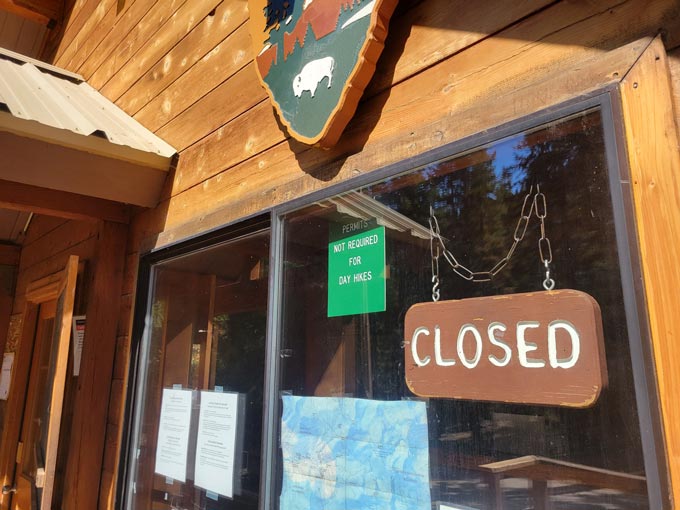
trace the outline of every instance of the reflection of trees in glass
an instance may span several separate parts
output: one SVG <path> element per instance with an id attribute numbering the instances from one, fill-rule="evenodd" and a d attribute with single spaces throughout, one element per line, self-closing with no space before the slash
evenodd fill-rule
<path id="1" fill-rule="evenodd" d="M 167 315 L 167 301 L 163 299 L 158 299 L 153 302 L 151 308 L 151 338 L 148 356 L 148 363 L 150 367 L 157 367 L 162 357 L 164 345 L 163 346 L 164 339 L 163 335 L 165 327 Z M 160 371 L 156 368 L 156 372 Z"/>
<path id="2" fill-rule="evenodd" d="M 521 157 L 517 158 L 516 166 L 522 168 L 530 181 L 540 183 L 548 200 L 548 214 L 547 223 L 548 235 L 552 238 L 555 257 L 554 264 L 558 277 L 575 282 L 571 285 L 591 287 L 595 290 L 610 279 L 605 272 L 617 269 L 616 251 L 610 248 L 616 244 L 613 235 L 613 218 L 609 201 L 609 190 L 601 128 L 591 117 L 585 116 L 567 123 L 555 125 L 549 129 L 549 137 L 529 137 L 518 144 L 524 151 Z"/>
<path id="3" fill-rule="evenodd" d="M 164 300 L 160 300 L 154 302 L 152 306 L 152 322 L 153 328 L 158 329 L 163 329 L 166 319 L 166 314 L 167 304 Z"/>
<path id="4" fill-rule="evenodd" d="M 547 199 L 546 231 L 555 256 L 550 268 L 559 288 L 575 288 L 593 295 L 602 308 L 610 385 L 592 408 L 579 409 L 428 398 L 428 420 L 433 500 L 451 501 L 479 509 L 495 508 L 478 468 L 481 464 L 533 454 L 628 473 L 644 474 L 618 261 L 601 119 L 597 112 L 570 118 L 542 129 L 517 135 L 456 158 L 439 162 L 361 190 L 402 215 L 427 227 L 430 206 L 434 207 L 442 233 L 451 252 L 472 271 L 488 271 L 510 248 L 524 198 L 532 184 L 539 184 Z M 335 221 L 329 212 L 314 205 L 286 224 L 286 263 L 284 274 L 283 340 L 293 356 L 282 361 L 283 387 L 300 394 L 314 394 L 304 379 L 320 371 L 326 361 L 317 353 L 330 343 L 336 324 L 354 323 L 355 328 L 342 328 L 342 335 L 358 335 L 355 361 L 358 367 L 355 396 L 391 400 L 413 397 L 404 384 L 403 326 L 405 313 L 412 304 L 431 300 L 430 241 L 394 229 L 386 228 L 386 256 L 390 274 L 386 282 L 387 304 L 386 312 L 328 319 L 325 306 L 327 259 L 327 237 L 321 224 L 322 235 L 313 235 L 322 221 Z M 459 278 L 441 258 L 442 300 L 541 290 L 545 272 L 538 255 L 539 219 L 533 216 L 525 237 L 508 266 L 492 282 L 472 283 Z M 551 488 L 551 496 L 560 497 L 560 492 L 579 491 L 579 508 L 646 509 L 645 495 L 577 487 L 566 481 L 557 489 Z M 520 484 L 506 486 L 503 496 L 508 509 L 529 508 L 529 491 Z M 553 498 L 549 506 L 560 509 L 562 503 Z"/>
<path id="5" fill-rule="evenodd" d="M 262 399 L 263 385 L 264 349 L 266 330 L 266 311 L 258 311 L 233 314 L 221 314 L 213 317 L 213 335 L 217 342 L 217 349 L 215 363 L 215 385 L 223 387 L 225 391 L 231 391 L 246 394 L 244 438 L 243 446 L 245 463 L 242 483 L 245 490 L 257 493 L 259 485 L 259 468 L 261 444 Z"/>
<path id="6" fill-rule="evenodd" d="M 415 186 L 402 185 L 403 178 L 396 178 L 381 186 L 375 197 L 380 201 L 424 225 L 428 225 L 429 207 L 433 207 L 448 248 L 461 264 L 473 271 L 487 271 L 503 258 L 512 244 L 514 230 L 521 213 L 523 201 L 531 185 L 540 185 L 548 204 L 546 230 L 554 252 L 552 274 L 557 277 L 562 273 L 563 279 L 576 279 L 580 286 L 593 284 L 593 269 L 597 279 L 616 263 L 615 250 L 603 258 L 600 243 L 613 244 L 611 218 L 606 212 L 596 213 L 609 199 L 604 150 L 600 125 L 587 115 L 534 133 L 512 137 L 470 155 L 430 165 L 419 171 L 421 179 Z M 538 252 L 539 220 L 533 215 L 525 239 L 521 242 L 509 265 L 490 283 L 472 284 L 456 276 L 441 257 L 440 264 L 443 298 L 537 290 L 541 290 L 544 271 Z M 575 251 L 579 251 L 579 266 L 573 264 Z M 429 262 L 429 252 L 422 255 Z"/>
<path id="7" fill-rule="evenodd" d="M 214 334 L 218 342 L 218 348 L 215 372 L 215 383 L 233 391 L 247 392 L 261 378 L 261 369 L 264 364 L 264 348 L 266 321 L 266 316 L 264 312 L 249 312 L 236 314 L 221 314 L 213 317 Z"/>
<path id="8" fill-rule="evenodd" d="M 430 403 L 431 412 L 447 433 L 471 431 L 471 440 L 458 453 L 503 457 L 502 445 L 520 444 L 514 436 L 521 432 L 519 417 L 539 417 L 541 436 L 533 440 L 529 453 L 631 472 L 642 470 L 641 450 L 636 446 L 611 457 L 603 453 L 627 444 L 640 444 L 638 427 L 623 424 L 636 423 L 633 388 L 610 197 L 603 136 L 598 114 L 586 114 L 532 133 L 518 135 L 471 154 L 427 166 L 419 171 L 419 181 L 410 175 L 375 187 L 375 198 L 417 222 L 427 226 L 430 204 L 434 207 L 442 233 L 452 254 L 472 271 L 487 271 L 509 250 L 524 198 L 531 185 L 539 185 L 546 197 L 548 212 L 545 225 L 554 256 L 550 271 L 559 288 L 574 288 L 593 294 L 603 311 L 610 384 L 595 407 L 583 411 L 488 403 L 435 400 Z M 385 315 L 372 317 L 374 377 L 385 398 L 394 398 L 395 387 L 408 394 L 403 382 L 401 339 L 404 313 L 415 302 L 430 301 L 431 281 L 429 243 L 406 245 L 388 237 L 387 255 L 392 275 L 387 287 L 388 305 Z M 542 290 L 544 271 L 538 252 L 539 220 L 533 215 L 524 240 L 520 243 L 510 263 L 492 282 L 474 283 L 463 280 L 440 257 L 440 272 L 442 300 L 477 296 Z M 502 428 L 493 420 L 500 412 L 504 416 Z M 513 449 L 506 456 L 518 455 Z M 565 431 L 580 431 L 576 435 Z"/>

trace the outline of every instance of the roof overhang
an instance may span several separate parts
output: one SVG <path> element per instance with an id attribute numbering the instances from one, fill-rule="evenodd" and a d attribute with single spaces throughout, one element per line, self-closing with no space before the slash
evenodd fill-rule
<path id="1" fill-rule="evenodd" d="M 80 76 L 5 50 L 0 50 L 0 180 L 8 181 L 122 203 L 148 207 L 156 206 L 176 150 L 149 131 L 90 86 Z"/>

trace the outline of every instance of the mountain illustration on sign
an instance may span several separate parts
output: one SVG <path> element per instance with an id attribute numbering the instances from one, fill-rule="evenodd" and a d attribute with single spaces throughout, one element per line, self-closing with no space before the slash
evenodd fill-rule
<path id="1" fill-rule="evenodd" d="M 257 55 L 255 59 L 256 68 L 262 82 L 273 101 L 282 120 L 293 136 L 307 143 L 317 143 L 326 133 L 330 125 L 347 103 L 353 103 L 349 116 L 345 111 L 340 132 L 353 113 L 359 98 L 372 73 L 386 33 L 386 25 L 380 25 L 383 30 L 377 40 L 380 49 L 372 52 L 370 62 L 366 59 L 365 52 L 377 39 L 373 36 L 374 14 L 381 4 L 390 4 L 389 16 L 397 0 L 250 0 L 253 38 Z M 352 82 L 364 67 L 371 73 L 360 74 L 361 84 Z M 346 96 L 350 88 L 352 96 L 349 102 Z M 259 21 L 254 19 L 259 11 L 262 16 Z"/>

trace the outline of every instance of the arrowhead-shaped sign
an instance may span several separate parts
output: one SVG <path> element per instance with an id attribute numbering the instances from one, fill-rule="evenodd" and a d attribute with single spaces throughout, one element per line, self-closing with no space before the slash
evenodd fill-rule
<path id="1" fill-rule="evenodd" d="M 260 80 L 267 91 L 283 123 L 293 137 L 307 144 L 329 147 L 335 144 L 355 111 L 364 89 L 372 77 L 379 56 L 384 46 L 389 20 L 398 0 L 249 0 L 250 28 L 254 46 L 256 67 Z"/>

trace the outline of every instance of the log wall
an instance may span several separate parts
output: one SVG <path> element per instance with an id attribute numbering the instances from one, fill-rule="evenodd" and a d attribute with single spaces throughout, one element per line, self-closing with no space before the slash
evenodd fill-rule
<path id="1" fill-rule="evenodd" d="M 81 75 L 119 106 L 179 150 L 178 166 L 168 180 L 158 207 L 137 213 L 129 231 L 102 470 L 99 487 L 73 487 L 89 501 L 98 498 L 100 508 L 112 508 L 129 352 L 131 318 L 139 253 L 226 223 L 355 176 L 362 174 L 623 80 L 658 33 L 669 56 L 676 106 L 680 103 L 680 4 L 672 0 L 638 0 L 564 1 L 538 0 L 469 2 L 464 0 L 401 0 L 393 17 L 384 53 L 356 114 L 335 149 L 314 149 L 290 139 L 281 128 L 254 71 L 247 22 L 247 0 L 75 0 L 67 3 L 71 10 L 60 33 L 48 46 L 44 58 Z M 680 477 L 673 472 L 676 494 L 680 494 Z"/>

